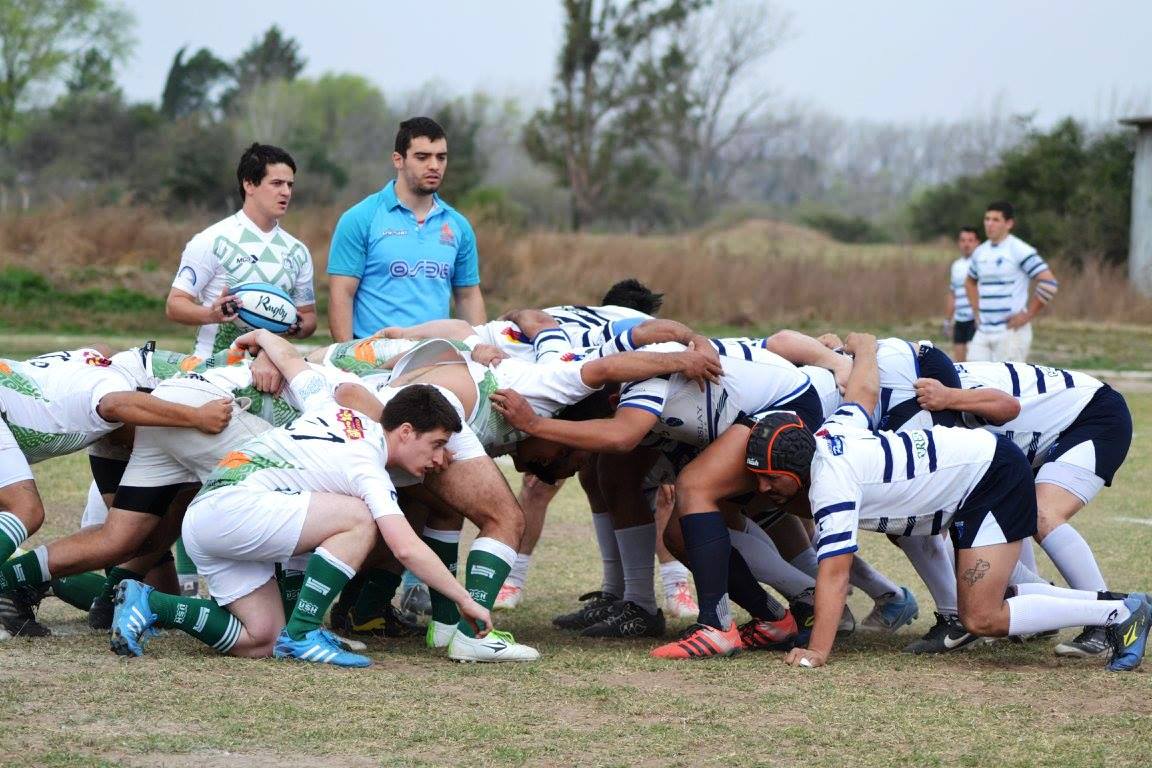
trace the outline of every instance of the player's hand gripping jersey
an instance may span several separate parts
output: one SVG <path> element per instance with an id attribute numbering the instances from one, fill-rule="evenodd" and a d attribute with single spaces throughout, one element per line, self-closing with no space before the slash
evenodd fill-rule
<path id="1" fill-rule="evenodd" d="M 1104 384 L 1084 373 L 1022 363 L 969 362 L 955 365 L 964 389 L 993 388 L 1017 397 L 1020 403 L 1020 412 L 1016 419 L 999 426 L 990 424 L 972 414 L 964 414 L 965 422 L 971 426 L 982 426 L 989 431 L 1009 438 L 1023 451 L 1028 460 L 1036 466 L 1043 462 L 1045 453 L 1064 430 L 1068 428 Z"/>
<path id="2" fill-rule="evenodd" d="M 113 365 L 111 360 L 92 349 L 83 348 L 46 354 L 24 361 L 0 359 L 0 415 L 29 464 L 72 453 L 93 443 L 120 426 L 101 418 L 96 409 L 101 399 L 109 393 L 135 390 L 137 384 L 128 373 Z"/>
<path id="3" fill-rule="evenodd" d="M 774 353 L 748 344 L 735 344 L 712 340 L 721 357 L 723 376 L 719 385 L 707 384 L 702 392 L 697 383 L 678 373 L 627 384 L 621 388 L 619 407 L 639 408 L 657 416 L 657 422 L 651 431 L 652 435 L 698 447 L 707 446 L 743 415 L 754 420 L 762 411 L 799 406 L 804 410 L 802 417 L 814 424 L 820 421 L 820 403 L 808 377 L 803 371 Z M 604 345 L 601 351 L 631 351 L 624 334 Z M 671 342 L 646 348 L 651 351 L 682 351 L 685 347 Z"/>

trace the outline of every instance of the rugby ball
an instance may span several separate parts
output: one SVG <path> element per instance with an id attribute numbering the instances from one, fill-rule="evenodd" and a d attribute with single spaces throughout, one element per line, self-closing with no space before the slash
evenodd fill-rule
<path id="1" fill-rule="evenodd" d="M 253 329 L 266 329 L 274 333 L 286 333 L 297 320 L 297 312 L 293 302 L 286 292 L 274 284 L 259 282 L 241 284 L 232 289 L 231 294 L 241 300 L 242 305 L 237 310 L 237 318 L 240 324 Z"/>

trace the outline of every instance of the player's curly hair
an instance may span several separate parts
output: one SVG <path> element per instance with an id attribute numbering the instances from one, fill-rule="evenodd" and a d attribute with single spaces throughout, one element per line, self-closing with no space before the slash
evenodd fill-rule
<path id="1" fill-rule="evenodd" d="M 810 470 L 815 448 L 815 438 L 796 413 L 789 411 L 774 411 L 766 414 L 754 426 L 747 445 L 746 467 L 756 473 L 791 475 L 804 488 L 810 484 Z"/>
<path id="2" fill-rule="evenodd" d="M 630 278 L 618 282 L 610 288 L 603 298 L 602 304 L 608 306 L 620 306 L 630 308 L 651 315 L 656 314 L 662 305 L 663 294 L 655 293 L 635 278 Z"/>

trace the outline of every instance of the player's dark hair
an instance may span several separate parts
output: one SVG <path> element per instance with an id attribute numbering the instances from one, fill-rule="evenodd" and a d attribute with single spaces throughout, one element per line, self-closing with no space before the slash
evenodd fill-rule
<path id="1" fill-rule="evenodd" d="M 254 143 L 243 152 L 238 164 L 236 173 L 241 201 L 245 198 L 244 182 L 247 181 L 258 186 L 266 175 L 268 166 L 274 164 L 284 164 L 289 166 L 295 174 L 297 167 L 295 162 L 288 152 L 277 146 Z"/>
<path id="2" fill-rule="evenodd" d="M 654 292 L 634 278 L 629 278 L 616 283 L 606 293 L 602 301 L 602 305 L 620 306 L 630 308 L 651 315 L 656 314 L 662 304 L 663 295 Z"/>
<path id="3" fill-rule="evenodd" d="M 1000 200 L 990 203 L 986 208 L 986 212 L 990 212 L 994 211 L 1002 213 L 1005 220 L 1015 220 L 1014 206 L 1009 202 Z"/>
<path id="4" fill-rule="evenodd" d="M 582 400 L 563 408 L 555 414 L 554 418 L 572 421 L 581 421 L 604 418 L 610 418 L 614 412 L 612 396 L 618 393 L 619 385 L 614 383 L 605 386 Z"/>
<path id="5" fill-rule="evenodd" d="M 966 233 L 970 233 L 976 236 L 979 241 L 980 238 L 980 233 L 978 229 L 974 227 L 970 226 L 962 226 L 959 230 L 960 234 Z"/>
<path id="6" fill-rule="evenodd" d="M 442 127 L 432 119 L 427 117 L 414 117 L 400 123 L 396 136 L 394 148 L 396 153 L 405 156 L 414 138 L 419 137 L 424 137 L 434 141 L 447 137 Z"/>
<path id="7" fill-rule="evenodd" d="M 461 418 L 456 410 L 443 394 L 432 385 L 422 384 L 405 386 L 384 406 L 381 423 L 385 430 L 391 431 L 408 422 L 418 434 L 422 434 L 437 429 L 443 429 L 451 433 L 459 432 L 462 428 Z"/>

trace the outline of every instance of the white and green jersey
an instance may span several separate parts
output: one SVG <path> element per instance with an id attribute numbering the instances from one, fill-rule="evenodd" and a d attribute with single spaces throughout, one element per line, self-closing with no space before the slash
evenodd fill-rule
<path id="1" fill-rule="evenodd" d="M 362 376 L 375 376 L 387 373 L 391 369 L 386 368 L 389 362 L 419 346 L 422 342 L 417 340 L 403 339 L 391 339 L 373 336 L 363 339 L 334 343 L 326 349 L 323 361 L 325 365 Z M 470 351 L 467 344 L 458 341 L 438 340 L 449 344 L 456 349 L 466 353 Z"/>
<path id="2" fill-rule="evenodd" d="M 270 283 L 283 289 L 298 307 L 314 305 L 313 266 L 309 251 L 302 243 L 277 225 L 269 232 L 264 232 L 241 211 L 209 227 L 192 238 L 185 247 L 173 287 L 192 295 L 204 306 L 209 306 L 226 291 L 242 284 L 254 282 Z M 228 347 L 244 331 L 234 323 L 204 325 L 198 331 L 194 354 L 205 358 Z"/>
<path id="3" fill-rule="evenodd" d="M 322 374 L 314 369 L 298 374 L 288 385 L 305 412 L 289 426 L 273 429 L 248 441 L 225 456 L 205 482 L 198 498 L 220 489 L 233 486 L 286 493 L 311 491 L 341 494 L 363 499 L 374 517 L 403 514 L 396 501 L 396 490 L 385 468 L 388 458 L 388 451 L 382 426 L 366 416 L 336 403 Z"/>
<path id="4" fill-rule="evenodd" d="M 301 415 L 304 404 L 295 399 L 293 389 L 285 386 L 280 393 L 264 393 L 254 387 L 251 371 L 251 359 L 228 365 L 208 368 L 198 372 L 184 374 L 184 376 L 198 378 L 209 382 L 232 394 L 242 409 L 277 427 L 285 426 Z M 331 392 L 340 384 L 346 382 L 359 383 L 358 377 L 335 369 L 310 365 L 326 382 Z"/>
<path id="5" fill-rule="evenodd" d="M 392 378 L 400 377 L 405 371 L 432 365 L 458 364 L 466 366 L 476 389 L 475 405 L 465 421 L 490 455 L 495 456 L 508 452 L 514 444 L 525 438 L 524 434 L 512 428 L 492 406 L 489 396 L 498 389 L 512 389 L 523 396 L 536 413 L 549 418 L 565 407 L 580 401 L 597 391 L 583 382 L 581 370 L 586 360 L 556 361 L 540 364 L 509 357 L 491 368 L 474 362 L 450 342 L 438 338 L 422 342 L 397 362 L 393 369 Z"/>
<path id="6" fill-rule="evenodd" d="M 0 413 L 29 464 L 74 452 L 95 442 L 122 425 L 104 420 L 96 411 L 101 398 L 110 393 L 135 390 L 136 385 L 129 376 L 96 350 L 84 348 L 50 353 L 24 361 L 0 359 Z"/>

